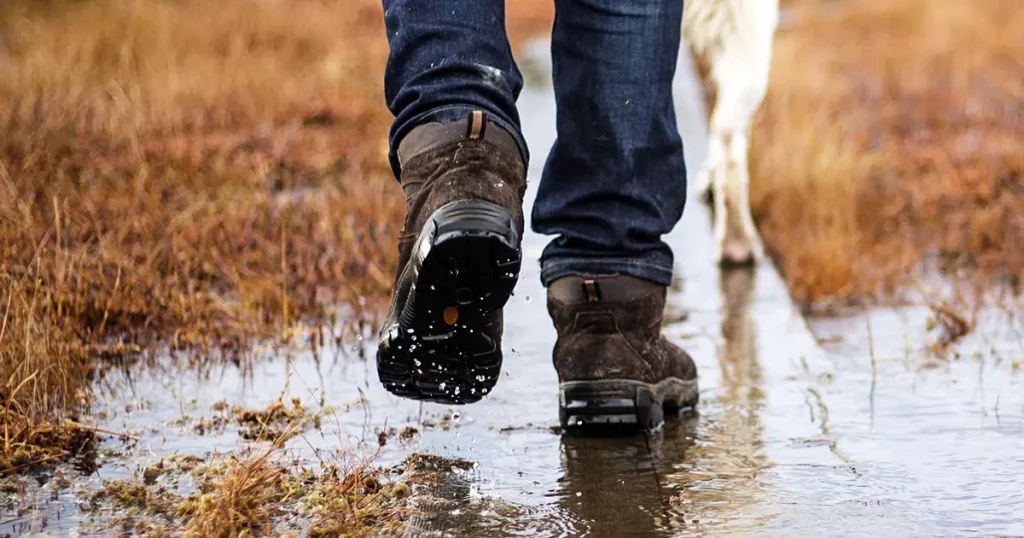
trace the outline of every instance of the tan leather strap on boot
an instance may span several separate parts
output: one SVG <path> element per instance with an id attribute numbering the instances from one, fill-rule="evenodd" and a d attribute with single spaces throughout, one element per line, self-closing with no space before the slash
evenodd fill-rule
<path id="1" fill-rule="evenodd" d="M 552 297 L 562 303 L 571 304 L 590 302 L 616 302 L 627 301 L 650 292 L 664 289 L 664 287 L 649 281 L 625 275 L 614 275 L 610 276 L 574 276 L 561 278 L 549 285 L 549 291 Z"/>
<path id="2" fill-rule="evenodd" d="M 520 155 L 520 150 L 513 136 L 504 129 L 498 126 L 492 127 L 487 119 L 487 115 L 483 111 L 475 110 L 469 112 L 465 119 L 453 122 L 442 123 L 436 122 L 428 123 L 417 126 L 404 137 L 399 145 L 398 156 L 400 165 L 404 167 L 405 163 L 416 155 L 448 143 L 460 140 L 484 140 L 513 155 Z"/>

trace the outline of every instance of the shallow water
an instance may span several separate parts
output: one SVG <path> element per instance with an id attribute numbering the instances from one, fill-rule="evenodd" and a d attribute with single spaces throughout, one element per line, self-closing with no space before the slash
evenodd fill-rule
<path id="1" fill-rule="evenodd" d="M 496 390 L 480 403 L 457 408 L 399 400 L 377 384 L 371 334 L 311 353 L 275 354 L 237 365 L 216 361 L 202 369 L 168 360 L 110 372 L 97 384 L 108 415 L 99 426 L 136 435 L 140 440 L 127 450 L 112 440 L 106 444 L 126 454 L 102 459 L 98 474 L 82 480 L 77 489 L 87 489 L 107 479 L 125 476 L 174 453 L 207 454 L 235 450 L 243 444 L 233 426 L 201 436 L 192 432 L 196 417 L 213 417 L 215 401 L 259 409 L 283 394 L 332 406 L 322 428 L 288 441 L 294 457 L 311 462 L 338 452 L 377 453 L 379 428 L 417 426 L 421 433 L 409 443 L 393 439 L 375 456 L 380 464 L 397 461 L 413 450 L 473 461 L 473 471 L 452 473 L 442 485 L 416 497 L 425 515 L 410 523 L 409 535 L 468 536 L 575 536 L 808 535 L 847 536 L 1024 535 L 1024 389 L 1012 362 L 1024 359 L 1024 346 L 1009 322 L 992 312 L 962 345 L 960 360 L 938 361 L 919 351 L 928 339 L 925 309 L 878 310 L 847 317 L 815 319 L 805 322 L 790 302 L 782 282 L 771 267 L 721 274 L 710 260 L 711 246 L 707 210 L 693 202 L 669 240 L 676 251 L 679 280 L 671 292 L 667 334 L 689 350 L 700 367 L 702 400 L 696 411 L 668 422 L 661 431 L 616 438 L 574 437 L 557 432 L 557 383 L 550 356 L 555 334 L 548 320 L 536 262 L 545 238 L 527 234 L 523 279 L 506 311 L 505 368 Z M 534 193 L 545 148 L 552 144 L 554 107 L 549 90 L 539 83 L 523 94 L 520 105 L 535 157 L 529 194 Z M 21 534 L 43 515 L 49 516 L 46 532 L 63 536 L 80 530 L 73 490 L 54 497 L 41 493 L 35 516 L 1 517 L 0 533 Z M 677 98 L 691 169 L 695 169 L 704 151 L 699 98 L 684 57 Z"/>

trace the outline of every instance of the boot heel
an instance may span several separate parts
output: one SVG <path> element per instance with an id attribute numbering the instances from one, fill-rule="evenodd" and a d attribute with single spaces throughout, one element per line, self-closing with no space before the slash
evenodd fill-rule
<path id="1" fill-rule="evenodd" d="M 425 224 L 412 253 L 411 263 L 415 272 L 413 287 L 395 325 L 382 333 L 378 351 L 378 373 L 383 384 L 390 392 L 404 397 L 450 404 L 473 403 L 491 391 L 499 378 L 502 359 L 500 344 L 488 336 L 500 321 L 494 314 L 506 305 L 518 280 L 521 266 L 520 233 L 510 212 L 495 204 L 480 200 L 466 200 L 448 204 L 437 210 Z"/>
<path id="2" fill-rule="evenodd" d="M 564 382 L 560 384 L 560 423 L 564 429 L 577 429 L 618 427 L 625 428 L 655 428 L 663 423 L 664 415 L 661 402 L 656 399 L 654 391 L 648 384 L 639 381 L 621 380 L 603 380 L 599 381 L 586 381 Z"/>
<path id="3" fill-rule="evenodd" d="M 567 429 L 606 429 L 610 427 L 655 429 L 663 425 L 666 408 L 672 412 L 684 407 L 693 407 L 698 401 L 697 380 L 686 381 L 674 378 L 669 378 L 654 385 L 639 381 L 623 379 L 568 381 L 560 384 L 560 424 Z"/>
<path id="4" fill-rule="evenodd" d="M 499 310 L 507 303 L 517 282 L 521 266 L 520 237 L 512 214 L 500 206 L 480 200 L 470 200 L 449 204 L 439 209 L 431 218 L 436 228 L 433 243 L 425 253 L 416 286 L 417 299 L 449 304 L 453 297 L 459 305 L 470 305 L 486 310 Z"/>

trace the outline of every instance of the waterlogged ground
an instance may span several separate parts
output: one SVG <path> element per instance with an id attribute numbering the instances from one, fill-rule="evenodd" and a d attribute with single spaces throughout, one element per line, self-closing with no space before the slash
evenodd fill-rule
<path id="1" fill-rule="evenodd" d="M 505 372 L 495 391 L 481 403 L 459 408 L 399 400 L 378 387 L 373 361 L 374 337 L 338 333 L 315 352 L 267 350 L 240 364 L 215 359 L 203 363 L 170 357 L 109 371 L 98 382 L 102 428 L 132 434 L 131 443 L 107 440 L 92 472 L 63 468 L 57 477 L 40 477 L 0 506 L 0 535 L 107 535 L 94 525 L 112 512 L 82 512 L 83 497 L 113 478 L 143 477 L 145 467 L 188 454 L 208 460 L 237 450 L 262 432 L 237 425 L 231 408 L 263 409 L 280 397 L 302 433 L 288 440 L 285 457 L 311 466 L 348 457 L 351 464 L 370 457 L 384 467 L 415 451 L 447 457 L 434 486 L 417 486 L 412 500 L 421 513 L 408 524 L 409 536 L 625 536 L 770 535 L 883 536 L 1024 535 L 1024 392 L 1018 367 L 1024 353 L 1019 327 L 997 311 L 983 313 L 979 327 L 958 346 L 959 359 L 939 360 L 926 351 L 928 309 L 915 307 L 804 321 L 792 306 L 774 269 L 721 274 L 711 263 L 707 212 L 694 202 L 669 240 L 676 250 L 679 279 L 672 291 L 666 333 L 690 350 L 701 368 L 702 400 L 698 409 L 666 424 L 662 431 L 622 438 L 582 438 L 561 434 L 557 426 L 557 382 L 549 358 L 555 335 L 548 321 L 536 262 L 545 239 L 527 235 L 524 278 L 506 311 Z M 542 80 L 523 95 L 520 105 L 534 154 L 531 195 L 553 135 L 554 104 Z M 691 169 L 696 167 L 704 151 L 700 104 L 688 65 L 684 61 L 677 97 Z"/>

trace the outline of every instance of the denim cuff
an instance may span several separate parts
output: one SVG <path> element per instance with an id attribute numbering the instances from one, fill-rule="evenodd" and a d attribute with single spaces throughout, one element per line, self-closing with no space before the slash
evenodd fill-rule
<path id="1" fill-rule="evenodd" d="M 632 258 L 593 258 L 573 257 L 567 258 L 550 259 L 542 261 L 541 279 L 544 286 L 548 286 L 554 281 L 564 277 L 575 276 L 626 275 L 646 280 L 662 286 L 671 286 L 673 272 L 671 260 L 658 261 L 654 262 Z"/>
<path id="2" fill-rule="evenodd" d="M 464 120 L 471 111 L 480 110 L 480 107 L 465 105 L 452 105 L 434 109 L 418 116 L 400 128 L 390 140 L 389 162 L 396 178 L 400 178 L 401 167 L 398 156 L 398 149 L 403 139 L 411 130 L 420 125 L 433 122 L 444 123 Z M 527 145 L 519 127 L 492 113 L 484 111 L 488 123 L 500 127 L 511 135 L 519 149 L 524 165 L 524 169 L 529 169 L 529 153 Z"/>

